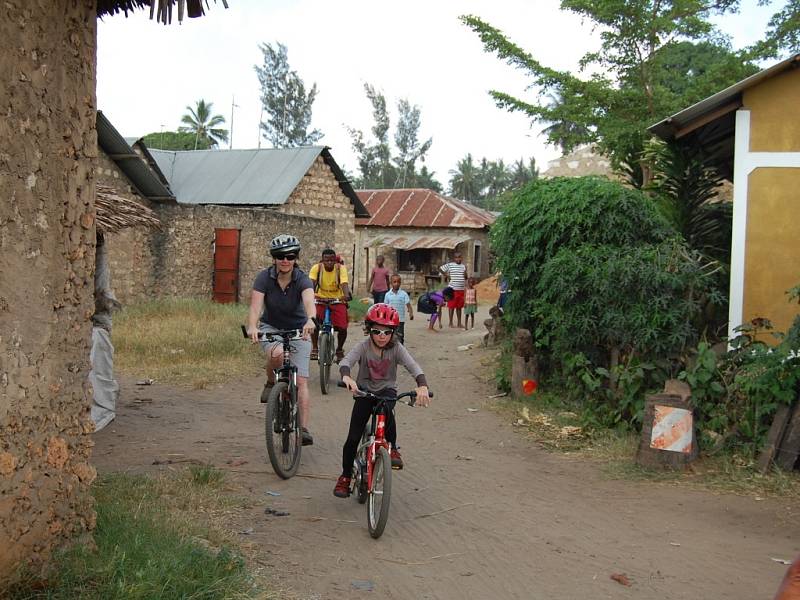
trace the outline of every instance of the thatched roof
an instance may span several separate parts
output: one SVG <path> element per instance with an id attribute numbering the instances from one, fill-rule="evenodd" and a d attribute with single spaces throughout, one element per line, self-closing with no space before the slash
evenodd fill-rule
<path id="1" fill-rule="evenodd" d="M 191 18 L 204 16 L 203 0 L 98 0 L 97 7 L 97 16 L 102 17 L 108 15 L 114 15 L 122 11 L 127 17 L 127 13 L 146 7 L 150 7 L 150 18 L 166 24 L 171 23 L 173 18 L 173 9 L 177 6 L 177 18 L 180 23 L 187 15 Z M 228 8 L 227 0 L 220 0 L 224 7 Z M 208 0 L 205 0 L 206 6 L 208 6 Z"/>
<path id="2" fill-rule="evenodd" d="M 128 227 L 144 227 L 156 229 L 161 229 L 161 224 L 154 212 L 145 206 L 118 194 L 114 188 L 101 184 L 97 184 L 96 209 L 96 224 L 98 229 L 105 233 L 114 233 Z"/>

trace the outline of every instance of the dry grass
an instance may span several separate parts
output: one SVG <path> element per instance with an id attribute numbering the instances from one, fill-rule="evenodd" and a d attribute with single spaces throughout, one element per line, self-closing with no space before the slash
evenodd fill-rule
<path id="1" fill-rule="evenodd" d="M 115 368 L 124 374 L 143 379 L 150 378 L 160 382 L 202 388 L 210 384 L 221 383 L 236 377 L 255 375 L 263 371 L 264 360 L 260 349 L 243 338 L 240 327 L 246 321 L 247 307 L 240 305 L 223 305 L 201 300 L 177 299 L 155 301 L 130 306 L 115 316 L 112 337 L 115 348 Z"/>
<path id="2" fill-rule="evenodd" d="M 606 475 L 612 478 L 677 484 L 717 492 L 749 496 L 757 498 L 776 497 L 800 500 L 800 474 L 776 469 L 764 476 L 755 470 L 753 461 L 731 454 L 701 457 L 685 471 L 661 470 L 641 467 L 634 461 L 640 437 L 635 433 L 610 430 L 587 430 L 582 427 L 580 417 L 576 411 L 565 408 L 557 396 L 538 393 L 526 401 L 505 400 L 495 405 L 498 412 L 511 420 L 512 424 L 537 443 L 547 449 L 598 462 Z"/>

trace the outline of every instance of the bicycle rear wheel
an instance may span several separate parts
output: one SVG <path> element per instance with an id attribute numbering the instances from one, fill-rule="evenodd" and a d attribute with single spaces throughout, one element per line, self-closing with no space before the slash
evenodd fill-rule
<path id="1" fill-rule="evenodd" d="M 296 474 L 300 462 L 301 444 L 301 432 L 298 421 L 296 397 L 292 398 L 287 381 L 278 381 L 270 392 L 266 408 L 265 437 L 269 459 L 274 470 L 281 478 L 287 479 Z"/>
<path id="2" fill-rule="evenodd" d="M 388 519 L 391 494 L 391 461 L 389 453 L 386 449 L 381 447 L 378 450 L 373 467 L 372 483 L 367 502 L 368 524 L 369 533 L 374 538 L 379 538 L 382 534 Z"/>
<path id="3" fill-rule="evenodd" d="M 328 394 L 329 390 L 330 372 L 332 360 L 333 341 L 331 332 L 324 332 L 319 335 L 318 344 L 318 348 L 320 375 L 320 386 L 322 394 Z"/>

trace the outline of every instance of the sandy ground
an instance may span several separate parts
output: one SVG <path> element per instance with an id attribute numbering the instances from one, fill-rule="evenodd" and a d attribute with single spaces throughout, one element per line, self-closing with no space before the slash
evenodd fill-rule
<path id="1" fill-rule="evenodd" d="M 406 461 L 405 470 L 394 473 L 390 518 L 384 536 L 376 542 L 367 533 L 365 507 L 351 499 L 336 499 L 332 494 L 352 399 L 339 387 L 323 398 L 312 375 L 312 428 L 317 444 L 304 449 L 298 477 L 284 482 L 271 471 L 263 442 L 264 412 L 258 398 L 263 380 L 256 376 L 198 392 L 159 385 L 135 386 L 135 379 L 123 379 L 117 420 L 96 435 L 94 462 L 100 471 L 152 472 L 185 465 L 152 464 L 170 459 L 208 462 L 230 471 L 229 480 L 238 493 L 253 498 L 254 505 L 229 526 L 262 550 L 258 558 L 296 598 L 355 598 L 378 594 L 391 599 L 579 599 L 626 598 L 649 599 L 771 599 L 787 567 L 771 559 L 792 559 L 800 552 L 800 507 L 797 502 L 711 494 L 663 484 L 608 480 L 594 463 L 544 451 L 490 409 L 492 390 L 481 362 L 492 350 L 456 351 L 457 346 L 479 341 L 482 332 L 446 328 L 434 334 L 424 331 L 424 320 L 407 323 L 408 346 L 425 370 L 436 396 L 429 409 L 398 407 L 399 443 Z M 625 574 L 629 587 L 611 579 L 611 574 Z M 400 389 L 410 388 L 412 379 L 403 373 Z M 288 512 L 287 517 L 264 513 L 270 508 Z M 360 330 L 353 325 L 350 340 L 361 340 Z M 481 307 L 479 324 L 487 314 Z"/>

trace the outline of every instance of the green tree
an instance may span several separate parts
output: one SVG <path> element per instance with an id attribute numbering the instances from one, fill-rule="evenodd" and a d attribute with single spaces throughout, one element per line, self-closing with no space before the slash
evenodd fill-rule
<path id="1" fill-rule="evenodd" d="M 738 7 L 738 0 L 562 0 L 561 7 L 583 17 L 601 31 L 601 49 L 584 55 L 580 62 L 581 70 L 595 73 L 585 77 L 548 67 L 508 39 L 502 32 L 475 16 L 462 16 L 462 21 L 480 36 L 485 49 L 530 75 L 533 87 L 543 96 L 550 95 L 551 103 L 532 103 L 500 91 L 489 92 L 500 108 L 526 113 L 533 121 L 556 126 L 548 131 L 548 140 L 567 152 L 584 143 L 595 143 L 601 152 L 610 156 L 615 167 L 625 163 L 638 166 L 638 157 L 648 136 L 647 127 L 656 121 L 730 84 L 752 72 L 752 65 L 741 62 L 724 44 L 709 20 L 712 16 L 732 11 Z M 683 95 L 662 84 L 669 78 L 677 76 L 667 70 L 668 61 L 662 55 L 672 56 L 672 46 L 689 42 L 699 42 L 682 48 L 685 52 L 692 48 L 709 56 L 708 48 L 715 46 L 715 53 L 724 58 L 722 66 L 699 71 L 687 70 L 679 76 L 687 78 Z"/>
<path id="2" fill-rule="evenodd" d="M 417 171 L 417 161 L 424 162 L 424 158 L 432 143 L 430 138 L 424 142 L 419 142 L 419 130 L 421 126 L 421 117 L 419 107 L 412 105 L 404 98 L 398 102 L 398 124 L 393 137 L 396 149 L 394 156 L 390 142 L 390 119 L 385 95 L 366 82 L 364 86 L 367 97 L 371 104 L 374 123 L 371 129 L 374 139 L 369 142 L 361 130 L 351 127 L 347 127 L 352 146 L 357 155 L 359 174 L 354 183 L 360 189 L 385 189 L 401 187 L 425 187 L 439 191 L 443 188 L 440 183 L 434 179 L 434 173 L 429 171 L 423 166 L 421 170 Z"/>
<path id="3" fill-rule="evenodd" d="M 768 28 L 765 38 L 748 49 L 748 54 L 754 58 L 775 58 L 787 53 L 791 54 L 800 52 L 800 0 L 788 0 L 781 10 L 775 13 L 768 24 Z M 771 0 L 759 0 L 759 5 L 767 5 L 772 4 Z"/>
<path id="4" fill-rule="evenodd" d="M 419 132 L 421 125 L 420 107 L 411 104 L 405 99 L 401 99 L 398 103 L 399 118 L 394 138 L 397 154 L 394 160 L 398 173 L 398 180 L 395 187 L 406 188 L 408 179 L 413 179 L 416 172 L 416 160 L 424 161 L 425 156 L 432 144 L 432 139 L 430 138 L 424 142 L 419 142 Z"/>
<path id="5" fill-rule="evenodd" d="M 690 247 L 708 257 L 729 264 L 732 232 L 732 203 L 719 201 L 717 194 L 723 180 L 705 158 L 703 150 L 697 147 L 669 144 L 654 140 L 647 145 L 644 155 L 649 164 L 653 165 L 653 177 L 648 187 L 653 193 L 657 203 L 673 226 L 683 237 Z"/>
<path id="6" fill-rule="evenodd" d="M 316 83 L 307 91 L 304 83 L 296 71 L 289 67 L 287 47 L 279 42 L 275 47 L 268 43 L 258 45 L 263 55 L 263 66 L 254 66 L 261 88 L 262 111 L 266 112 L 267 120 L 260 123 L 261 134 L 276 148 L 285 148 L 312 145 L 322 138 L 323 134 L 317 129 L 310 130 L 312 117 L 312 108 L 317 92 Z"/>
<path id="7" fill-rule="evenodd" d="M 196 102 L 196 107 L 186 106 L 187 114 L 183 115 L 181 122 L 185 124 L 179 128 L 179 132 L 193 134 L 195 139 L 193 150 L 206 145 L 206 147 L 217 146 L 219 142 L 228 142 L 228 130 L 218 127 L 226 122 L 222 114 L 212 115 L 213 103 L 207 103 L 202 98 Z"/>
<path id="8" fill-rule="evenodd" d="M 478 168 L 475 164 L 470 152 L 463 159 L 459 160 L 455 168 L 450 171 L 449 193 L 453 196 L 471 203 L 475 203 L 480 198 L 481 192 L 480 172 Z"/>
<path id="9" fill-rule="evenodd" d="M 147 147 L 155 149 L 179 151 L 184 151 L 197 149 L 204 150 L 212 147 L 211 142 L 206 138 L 199 139 L 195 134 L 188 132 L 163 131 L 150 133 L 142 137 L 142 139 Z"/>

